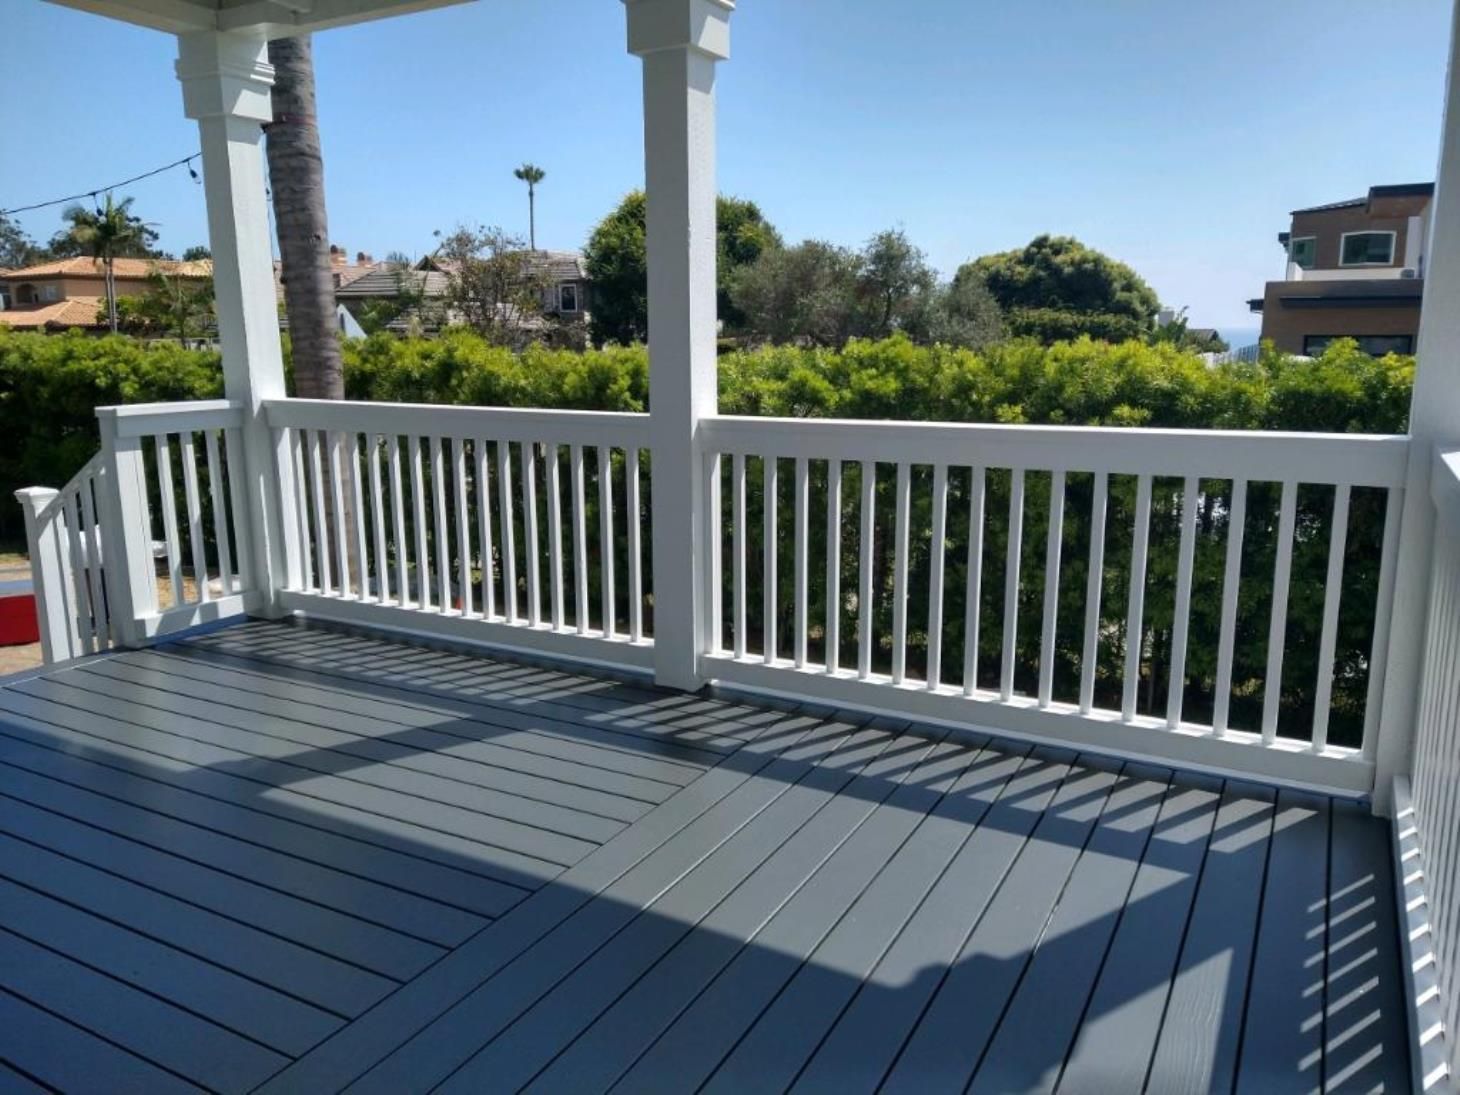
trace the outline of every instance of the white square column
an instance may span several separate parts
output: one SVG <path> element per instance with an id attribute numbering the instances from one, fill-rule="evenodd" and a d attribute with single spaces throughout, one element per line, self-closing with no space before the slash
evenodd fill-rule
<path id="1" fill-rule="evenodd" d="M 1394 776 L 1409 774 L 1417 722 L 1432 565 L 1435 507 L 1429 491 L 1435 449 L 1460 445 L 1460 310 L 1455 303 L 1460 300 L 1460 5 L 1454 10 L 1439 162 L 1430 216 L 1430 228 L 1409 427 L 1411 446 L 1395 575 L 1395 590 L 1376 756 L 1375 810 L 1388 814 Z"/>
<path id="2" fill-rule="evenodd" d="M 716 189 L 715 172 L 715 64 L 728 56 L 730 0 L 626 0 L 629 51 L 643 60 L 647 224 L 646 228 L 653 506 L 653 614 L 656 681 L 671 688 L 694 689 L 700 685 L 699 656 L 705 646 L 709 600 L 704 485 L 697 434 L 699 421 L 717 411 Z"/>
<path id="3" fill-rule="evenodd" d="M 253 581 L 269 606 L 276 604 L 276 593 L 291 576 L 286 574 L 285 539 L 293 535 L 295 508 L 288 479 L 278 474 L 277 452 L 263 415 L 262 401 L 286 397 L 264 171 L 262 124 L 271 120 L 272 67 L 267 63 L 267 43 L 261 31 L 200 33 L 180 35 L 176 72 L 182 85 L 185 113 L 198 122 L 226 396 L 244 405 L 243 447 L 247 469 L 247 528 L 238 530 L 241 551 L 249 551 Z"/>

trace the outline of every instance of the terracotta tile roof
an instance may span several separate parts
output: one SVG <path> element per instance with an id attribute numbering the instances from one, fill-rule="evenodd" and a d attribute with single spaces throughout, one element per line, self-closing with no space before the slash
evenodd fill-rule
<path id="1" fill-rule="evenodd" d="M 104 297 L 75 297 L 70 299 L 47 304 L 37 307 L 24 307 L 17 309 L 0 310 L 0 325 L 15 329 L 68 328 L 72 327 L 97 328 L 106 326 L 98 320 Z"/>
<path id="2" fill-rule="evenodd" d="M 145 278 L 155 269 L 172 276 L 193 277 L 208 277 L 213 271 L 211 260 L 187 262 L 132 258 L 115 258 L 113 271 L 118 278 Z M 8 280 L 63 276 L 105 278 L 104 264 L 90 256 L 80 256 L 9 271 L 1 275 Z"/>

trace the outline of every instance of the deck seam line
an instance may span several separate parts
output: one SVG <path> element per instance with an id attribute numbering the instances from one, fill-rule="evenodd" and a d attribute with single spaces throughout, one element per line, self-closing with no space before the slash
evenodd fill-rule
<path id="1" fill-rule="evenodd" d="M 441 685 L 431 685 L 417 678 L 387 676 L 383 678 L 370 678 L 370 687 L 403 691 L 424 696 L 435 697 L 438 702 L 452 702 L 509 711 L 519 709 L 506 703 L 503 699 L 471 693 L 446 692 Z M 305 672 L 303 667 L 279 660 L 280 656 L 256 653 L 241 653 L 233 649 L 216 651 L 226 656 L 264 662 L 277 668 Z M 574 701 L 575 693 L 564 692 L 539 702 L 550 703 L 588 714 L 601 715 L 605 712 L 602 708 Z M 625 727 L 593 727 L 598 730 L 620 736 L 661 741 L 666 741 L 664 736 Z M 707 744 L 681 743 L 666 739 L 684 749 L 727 755 L 739 746 L 716 746 Z M 339 679 L 351 679 L 340 667 L 326 661 L 311 666 L 307 671 Z M 550 687 L 549 682 L 521 682 L 504 685 L 508 689 L 534 689 L 540 692 Z M 469 666 L 451 667 L 448 682 L 459 678 L 478 679 Z M 542 717 L 572 724 L 568 718 L 546 715 Z M 483 657 L 488 664 L 511 665 Z M 667 694 L 650 697 L 657 700 L 672 698 Z M 737 735 L 721 735 L 743 742 Z M 372 645 L 369 650 L 385 653 Z M 700 702 L 718 702 L 711 699 L 701 699 Z M 594 683 L 589 680 L 569 683 Z M 201 648 L 212 651 L 212 646 Z M 729 720 L 738 726 L 738 720 Z"/>
<path id="2" fill-rule="evenodd" d="M 1006 880 L 1023 854 L 1044 816 L 1042 809 L 1040 817 L 1020 839 L 1018 848 L 1000 872 L 983 903 L 953 952 L 954 963 L 987 914 L 1001 891 Z M 953 966 L 949 964 L 939 973 L 936 984 L 923 1002 L 916 1017 L 876 1082 L 879 1090 L 897 1067 L 923 1020 L 942 989 Z M 1050 754 L 1044 747 L 1031 746 L 1022 756 L 1020 765 L 1000 790 L 990 808 L 1003 799 L 1004 792 L 1024 770 L 1024 764 L 1043 752 L 1047 761 Z M 1071 756 L 1065 772 L 1050 794 L 1045 810 L 1053 803 L 1074 770 L 1075 757 Z"/>
<path id="3" fill-rule="evenodd" d="M 329 746 L 316 745 L 270 730 L 236 727 L 214 720 L 186 714 L 142 700 L 128 701 L 138 706 L 150 708 L 173 716 L 192 719 L 244 733 L 249 733 L 303 747 L 314 753 L 323 752 L 368 762 L 371 766 L 382 765 L 399 770 L 442 780 L 451 783 L 494 794 L 536 803 L 571 813 L 576 813 L 618 824 L 628 824 L 633 821 L 587 809 L 568 806 L 519 791 L 510 791 L 401 763 L 402 758 L 390 759 L 369 758 L 346 750 L 346 746 L 366 742 L 384 742 L 387 746 L 399 748 L 408 755 L 418 755 L 422 750 L 413 749 L 388 739 L 376 738 L 358 734 L 306 720 L 240 707 L 222 700 L 211 700 L 155 685 L 145 685 L 134 682 L 124 682 L 146 691 L 155 692 L 217 707 L 225 707 L 243 714 L 276 720 L 285 725 L 311 726 L 350 739 L 343 743 Z M 500 768 L 504 771 L 512 771 L 523 776 L 637 803 L 650 807 L 657 803 L 614 792 L 606 792 L 541 775 L 517 772 L 513 769 Z M 67 677 L 62 683 L 82 691 L 105 698 L 109 695 L 101 685 L 91 686 L 76 683 L 76 677 Z M 495 766 L 468 758 L 454 756 L 450 759 L 490 770 Z M 437 801 L 412 792 L 401 792 L 429 801 Z M 447 755 L 430 749 L 431 755 Z M 94 676 L 87 670 L 86 677 L 90 681 Z M 103 676 L 103 680 L 120 680 Z M 21 694 L 35 696 L 35 693 L 25 692 Z M 194 739 L 209 744 L 205 739 Z M 329 773 L 346 779 L 338 773 Z M 516 820 L 509 817 L 500 820 Z M 45 699 L 50 697 L 36 696 Z"/>
<path id="4" fill-rule="evenodd" d="M 1132 761 L 1117 761 L 1114 770 L 1114 780 L 1106 790 L 1105 797 L 1062 881 L 1046 915 L 1001 1006 L 998 1017 L 992 1025 L 964 1085 L 964 1091 L 969 1090 L 983 1066 L 1014 1001 L 1046 939 L 1048 931 L 1064 899 L 1079 863 L 1084 858 L 1117 789 Z M 1102 957 L 1108 951 L 1109 943 L 1108 939 Z M 1103 759 L 1098 755 L 1090 755 L 1097 761 Z"/>
<path id="5" fill-rule="evenodd" d="M 297 894 L 218 866 L 112 830 L 0 789 L 0 798 L 24 804 L 28 808 L 40 811 L 140 848 L 148 849 L 156 854 L 185 862 L 309 906 L 329 912 L 333 915 L 358 922 L 431 947 L 436 950 L 449 950 L 456 944 L 445 944 L 392 925 L 371 919 L 358 913 L 336 908 L 309 897 Z M 6 827 L 0 816 L 0 829 L 13 837 L 57 853 L 135 884 L 210 912 L 214 911 L 191 900 L 120 873 L 108 867 L 98 867 L 46 845 L 40 845 Z M 279 935 L 250 922 L 240 920 L 226 913 L 217 913 L 221 916 L 268 934 Z M 304 946 L 311 946 L 284 936 L 277 937 Z M 471 914 L 489 922 L 494 919 L 483 914 Z M 391 974 L 380 974 L 397 981 L 403 980 Z M 11 767 L 5 762 L 0 760 L 0 767 Z M 338 959 L 358 965 L 347 958 Z M 372 972 L 381 972 L 361 967 Z"/>
<path id="6" fill-rule="evenodd" d="M 0 996 L 6 995 L 50 1016 L 60 1022 L 108 1045 L 152 1068 L 176 1078 L 181 1082 L 195 1088 L 212 1091 L 217 1089 L 208 1088 L 186 1075 L 156 1061 L 131 1048 L 28 997 L 0 984 Z"/>
<path id="7" fill-rule="evenodd" d="M 22 726 L 15 726 L 6 719 L 7 714 L 14 715 L 0 708 L 0 736 L 32 747 L 46 749 L 61 756 L 88 761 L 100 767 L 119 772 L 134 778 L 149 780 L 171 788 L 193 794 L 224 805 L 232 806 L 288 823 L 294 824 L 335 837 L 339 839 L 353 841 L 367 847 L 378 848 L 403 857 L 411 857 L 413 853 L 408 853 L 360 836 L 345 835 L 325 827 L 278 814 L 252 806 L 236 802 L 174 783 L 170 781 L 136 773 L 125 767 L 120 767 L 95 757 L 80 757 L 63 749 L 29 740 L 23 737 L 18 737 L 12 732 L 18 729 L 23 730 L 28 729 Z M 453 870 L 476 877 L 484 881 L 507 886 L 522 890 L 528 894 L 535 892 L 535 888 L 525 887 L 517 883 L 465 867 L 456 866 L 422 854 L 414 856 L 421 861 L 449 870 Z M 59 729 L 98 741 L 105 742 L 106 739 L 96 738 L 83 732 L 70 730 L 48 721 L 30 716 L 23 716 L 28 720 Z M 253 782 L 235 773 L 222 773 L 228 777 L 247 782 Z M 137 746 L 128 746 L 138 752 L 151 753 L 151 755 L 161 755 Z M 351 806 L 346 808 L 353 811 L 368 813 L 356 807 Z M 23 767 L 8 760 L 3 762 L 15 767 Z M 98 752 L 105 753 L 105 749 L 98 749 Z M 305 862 L 314 862 L 311 860 L 301 860 Z M 291 791 L 290 794 L 298 794 Z M 38 731 L 28 731 L 34 733 Z"/>
<path id="8" fill-rule="evenodd" d="M 51 782 L 56 783 L 197 829 L 304 864 L 338 873 L 354 879 L 490 921 L 498 917 L 343 868 L 305 857 L 254 840 L 138 803 L 17 764 L 14 757 L 0 756 L 0 765 Z M 90 757 L 84 757 L 6 734 L 4 720 L 0 716 L 0 737 L 36 748 L 53 752 L 72 761 L 81 762 L 197 797 L 269 818 L 286 825 L 297 825 L 304 829 L 408 858 L 409 854 L 311 825 L 306 822 L 286 818 L 204 793 L 107 764 Z M 426 859 L 418 861 L 523 892 L 523 898 L 536 891 L 512 882 L 500 880 Z"/>
<path id="9" fill-rule="evenodd" d="M 4 925 L 0 925 L 0 933 L 12 936 L 86 970 L 95 975 L 155 1000 L 164 1005 L 188 1015 L 231 1036 L 247 1042 L 271 1054 L 289 1060 L 292 1055 L 286 1051 L 271 1045 L 214 1018 L 202 1014 L 191 1007 L 163 996 L 154 990 L 123 979 L 76 956 L 66 953 Z M 109 1038 L 70 1017 L 42 1004 L 9 985 L 0 985 L 0 992 L 6 992 L 95 1036 L 111 1042 Z M 162 1069 L 167 1067 L 135 1050 L 127 1049 L 134 1055 Z M 338 1016 L 331 1012 L 326 1012 L 343 1023 L 348 1023 L 348 1017 Z M 188 1083 L 198 1084 L 195 1079 Z"/>
<path id="10" fill-rule="evenodd" d="M 690 929 L 694 930 L 745 886 L 749 879 L 793 840 L 839 797 L 842 791 L 859 777 L 864 770 L 886 752 L 898 738 L 895 734 L 887 733 L 885 740 L 880 743 L 876 754 L 859 763 L 837 790 L 829 793 L 825 801 L 816 807 L 805 819 L 778 841 L 776 845 L 722 897 L 707 908 Z M 525 1090 L 564 1053 L 592 1028 L 595 1022 L 610 1010 L 668 957 L 683 940 L 681 939 L 665 950 L 611 1000 L 590 1023 L 566 1042 L 522 1084 L 519 1090 Z M 832 750 L 787 788 L 793 789 L 824 768 L 824 763 L 833 759 L 847 746 L 856 735 L 869 727 L 848 728 Z M 845 834 L 836 843 L 784 900 L 777 905 L 777 910 L 809 881 L 826 861 L 861 825 L 874 812 L 875 806 Z M 652 905 L 645 905 L 636 911 L 630 923 L 648 914 Z M 458 1072 L 491 1043 L 490 1041 L 479 1048 L 468 1060 L 463 1062 L 453 1073 Z M 606 941 L 583 961 L 590 961 L 611 940 Z M 515 1020 L 491 1040 L 509 1031 Z M 667 895 L 678 882 L 667 888 L 661 896 Z M 577 966 L 562 979 L 564 980 L 577 970 Z M 525 1014 L 531 1007 L 523 1009 L 518 1018 Z M 451 1077 L 447 1076 L 440 1082 L 444 1084 Z"/>
<path id="11" fill-rule="evenodd" d="M 901 922 L 888 938 L 868 967 L 868 977 L 874 974 L 892 948 L 901 939 L 909 924 L 930 898 L 937 886 L 945 877 L 971 837 L 978 829 L 989 809 L 1007 784 L 1007 778 L 997 794 L 985 807 L 975 822 L 966 823 L 966 829 L 953 850 L 920 897 L 915 901 Z M 834 1031 L 846 1013 L 860 996 L 867 983 L 865 977 L 848 996 L 787 1084 L 787 1091 L 793 1089 Z M 1007 753 L 989 744 L 973 748 L 973 757 L 944 795 L 915 827 L 909 841 L 920 830 L 968 771 L 976 766 L 987 753 L 998 756 L 1023 755 Z"/>
<path id="12" fill-rule="evenodd" d="M 944 800 L 948 792 L 944 791 L 923 811 L 922 816 L 901 839 L 849 904 L 837 914 L 808 950 L 807 957 L 798 962 L 795 970 L 785 979 L 733 1042 L 719 1057 L 704 1079 L 695 1088 L 696 1095 L 712 1082 L 723 1066 L 781 997 L 794 978 L 805 968 L 811 957 L 845 919 L 860 898 L 879 878 L 921 826 L 936 805 Z M 928 747 L 916 763 L 905 769 L 887 796 L 863 819 L 863 824 L 881 810 L 898 792 L 907 786 L 912 774 L 925 763 L 932 752 L 948 740 L 952 728 L 946 728 L 939 736 L 927 738 Z"/>
<path id="13" fill-rule="evenodd" d="M 330 803 L 336 806 L 343 806 L 372 816 L 385 818 L 398 824 L 414 826 L 429 831 L 478 844 L 486 848 L 506 852 L 539 862 L 546 866 L 562 869 L 573 865 L 560 863 L 555 860 L 549 860 L 539 856 L 484 841 L 455 832 L 419 822 L 404 819 L 350 803 L 340 803 L 300 790 L 293 785 L 280 785 L 266 782 L 238 772 L 227 772 L 226 774 L 253 784 L 315 800 Z M 156 729 L 129 720 L 113 718 L 111 722 L 147 730 Z M 129 742 L 129 747 L 174 761 L 177 758 L 167 758 L 165 754 Z M 75 730 L 65 727 L 59 727 L 100 742 L 107 742 L 106 738 L 80 730 Z M 0 732 L 3 732 L 6 714 L 13 716 L 17 713 L 0 706 Z M 28 715 L 24 717 L 49 725 L 60 726 L 47 719 Z M 195 744 L 205 744 L 180 735 L 168 735 L 182 741 L 189 741 Z M 81 710 L 62 703 L 57 706 L 66 706 L 72 710 Z M 196 768 L 205 768 L 210 767 L 205 765 L 192 765 Z M 224 747 L 216 747 L 231 752 L 238 752 Z M 252 755 L 239 753 L 239 756 L 247 758 Z M 166 735 L 166 731 L 155 731 Z M 430 800 L 421 799 L 418 801 L 429 802 Z M 407 795 L 400 793 L 405 797 L 417 797 Z M 308 768 L 300 771 L 310 771 Z M 254 760 L 261 759 L 253 756 Z M 91 713 L 81 711 L 85 714 Z"/>
<path id="14" fill-rule="evenodd" d="M 475 722 L 487 727 L 555 741 L 566 740 L 555 735 L 538 730 L 514 728 L 460 712 L 445 711 L 391 699 L 381 702 L 435 717 L 461 721 Z M 419 727 L 391 717 L 385 709 L 371 717 L 408 729 L 425 729 L 443 736 L 457 738 L 465 743 L 486 743 L 505 751 L 536 757 L 551 756 L 492 738 L 474 737 L 450 729 L 435 726 Z M 662 785 L 672 791 L 681 788 L 684 784 L 654 776 L 627 772 L 585 760 L 551 757 L 564 763 L 613 774 L 627 776 Z M 272 677 L 262 671 L 223 664 L 229 671 L 260 682 L 254 687 L 236 686 L 239 691 L 268 696 L 267 684 L 281 680 L 303 685 L 294 676 Z M 205 660 L 195 656 L 177 653 L 179 648 L 167 647 L 149 651 L 182 665 Z M 693 762 L 657 756 L 654 760 L 665 765 L 684 769 L 687 775 L 696 779 L 702 768 Z M 586 747 L 636 759 L 643 755 L 608 743 L 600 745 L 566 738 Z M 353 696 L 358 699 L 360 695 L 332 685 L 311 685 L 326 695 Z M 141 668 L 134 662 L 119 658 L 114 660 L 125 666 Z M 239 661 L 246 660 L 236 654 L 220 655 Z M 91 673 L 94 667 L 87 665 L 84 670 Z M 323 707 L 323 703 L 310 705 Z"/>
<path id="15" fill-rule="evenodd" d="M 709 850 L 637 908 L 632 916 L 596 948 L 555 981 L 529 1003 L 519 1010 L 510 1023 L 473 1051 L 432 1087 L 433 1092 L 447 1082 L 524 1014 L 528 1010 L 597 953 L 602 946 L 608 944 L 637 920 L 640 915 L 671 891 L 674 887 L 776 803 L 804 778 L 817 768 L 815 764 L 809 764 L 806 771 L 793 782 L 784 784 L 763 804 L 757 808 L 731 830 L 723 834 Z M 468 996 L 478 993 L 495 977 L 521 958 L 531 947 L 517 953 L 513 959 L 476 986 Z M 819 728 L 828 724 L 824 720 L 807 730 L 786 746 L 787 749 L 794 748 Z M 783 752 L 772 757 L 770 764 L 786 759 Z M 370 1071 L 388 1059 L 383 1057 Z M 403 1043 L 391 1052 L 397 1052 L 407 1043 Z M 367 1075 L 368 1071 L 357 1078 L 355 1082 Z M 433 1024 L 447 1013 L 443 1012 Z M 422 1032 L 429 1028 L 423 1026 Z"/>
<path id="16" fill-rule="evenodd" d="M 316 777 L 322 776 L 328 778 L 344 780 L 354 785 L 369 787 L 392 794 L 396 794 L 435 806 L 442 806 L 502 822 L 511 825 L 520 826 L 575 841 L 601 846 L 602 841 L 592 838 L 577 835 L 519 819 L 493 814 L 484 809 L 456 804 L 439 799 L 434 799 L 413 791 L 406 791 L 362 779 L 349 772 L 342 772 L 323 771 L 308 767 L 290 759 L 270 757 L 266 754 L 253 753 L 231 746 L 220 745 L 205 738 L 201 738 L 177 731 L 167 730 L 119 716 L 104 716 L 112 722 L 121 722 L 150 731 L 211 748 L 223 750 L 251 760 L 293 768 L 303 772 L 311 773 Z M 311 753 L 326 752 L 356 760 L 364 759 L 347 753 L 339 753 L 334 749 L 316 747 L 292 739 L 282 738 L 257 730 L 244 730 L 211 720 L 193 716 L 186 716 L 144 703 L 137 703 L 133 706 L 141 707 L 215 727 L 222 731 L 235 734 L 253 734 L 272 740 L 306 747 Z M 86 708 L 48 695 L 29 692 L 20 692 L 20 694 L 45 703 L 51 703 L 66 707 L 92 717 L 100 717 L 97 712 L 90 711 Z M 573 862 L 562 862 L 532 853 L 524 852 L 516 853 L 563 867 L 571 866 Z M 102 699 L 106 698 L 104 694 L 90 691 L 79 686 L 70 685 L 90 695 L 95 695 Z M 401 767 L 399 770 L 425 775 L 418 770 Z M 475 839 L 443 829 L 439 831 L 470 839 Z M 508 792 L 492 792 L 520 798 L 525 796 L 515 796 Z M 436 777 L 454 783 L 460 782 L 447 777 Z M 624 824 L 616 819 L 604 818 L 617 824 Z M 502 845 L 502 851 L 517 851 Z M 314 797 L 320 797 L 302 791 L 298 793 Z M 477 790 L 490 790 L 478 787 Z M 293 788 L 292 783 L 285 786 Z M 436 828 L 433 826 L 423 826 L 427 828 Z M 479 843 L 487 843 L 478 839 Z"/>
<path id="17" fill-rule="evenodd" d="M 1176 773 L 1168 769 L 1166 785 L 1156 806 L 1156 814 L 1147 832 L 1129 882 L 1125 888 L 1120 906 L 1114 918 L 1101 958 L 1094 971 L 1068 1042 L 1064 1048 L 1050 1090 L 1057 1093 L 1065 1073 L 1071 1052 L 1076 1044 L 1105 971 L 1118 934 L 1129 906 L 1130 897 L 1160 825 L 1160 815 L 1168 799 L 1178 788 Z"/>
<path id="18" fill-rule="evenodd" d="M 212 966 L 224 972 L 260 986 L 270 991 L 289 998 L 306 1006 L 338 1019 L 343 1023 L 348 1023 L 353 1017 L 348 1013 L 342 1012 L 331 1006 L 315 1002 L 299 996 L 297 992 L 259 980 L 256 976 L 223 965 L 217 960 L 193 951 L 158 937 L 150 932 L 117 919 L 102 912 L 86 908 L 69 899 L 40 889 L 5 872 L 0 867 L 0 877 L 11 884 L 31 892 L 47 900 L 61 904 L 121 929 L 135 934 L 199 963 Z M 65 954 L 46 944 L 31 938 L 23 933 L 5 925 L 0 925 L 0 931 L 7 931 L 16 936 L 24 938 L 37 945 L 84 965 L 90 965 L 81 959 Z M 402 982 L 395 978 L 372 971 L 363 970 L 391 983 L 387 994 L 399 986 Z M 48 848 L 43 848 L 46 852 L 51 852 L 63 858 L 72 858 Z M 14 839 L 23 839 L 7 833 Z M 295 944 L 306 950 L 311 948 L 304 948 L 302 944 Z M 226 919 L 231 919 L 218 914 L 214 914 Z M 208 913 L 212 910 L 202 910 Z M 101 973 L 106 971 L 96 970 Z"/>
<path id="19" fill-rule="evenodd" d="M 725 801 L 751 778 L 774 760 L 777 753 L 754 754 L 760 762 L 747 773 L 736 772 L 743 777 L 656 844 L 646 848 L 616 874 L 602 882 L 577 905 L 499 964 L 498 969 L 504 968 L 588 902 L 595 899 L 639 865 L 674 839 L 690 825 Z M 497 923 L 526 903 L 537 891 L 532 891 L 505 913 L 502 918 L 484 926 L 450 951 L 438 958 L 411 980 L 370 1007 L 352 1022 L 358 1022 L 389 1003 L 402 992 L 450 959 L 460 950 L 472 944 Z M 477 989 L 483 983 L 479 981 L 442 1008 L 364 1070 L 351 1076 L 341 1083 L 341 1087 L 356 1082 Z M 682 796 L 688 797 L 699 783 L 711 774 L 730 768 L 736 752 L 723 757 L 698 777 L 654 810 L 667 810 Z M 261 1082 L 252 1090 L 260 1091 L 269 1086 L 294 1065 L 306 1060 L 329 1041 L 350 1029 L 349 1025 L 323 1038 L 298 1058 Z M 574 869 L 586 869 L 597 853 L 582 860 Z M 539 889 L 561 884 L 561 875 Z M 646 824 L 655 811 L 651 812 L 634 825 Z M 614 840 L 623 839 L 631 829 L 627 829 Z"/>

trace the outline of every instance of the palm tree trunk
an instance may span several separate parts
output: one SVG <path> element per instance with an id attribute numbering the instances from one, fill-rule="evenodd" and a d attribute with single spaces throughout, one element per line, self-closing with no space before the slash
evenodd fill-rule
<path id="1" fill-rule="evenodd" d="M 530 235 L 530 250 L 535 252 L 535 200 L 534 187 L 529 184 Z"/>
<path id="2" fill-rule="evenodd" d="M 341 350 L 337 336 L 336 302 L 330 258 L 321 148 L 318 128 L 311 38 L 307 35 L 270 40 L 267 53 L 276 73 L 271 95 L 273 120 L 267 127 L 267 160 L 276 223 L 296 394 L 301 397 L 342 400 L 345 395 Z M 344 535 L 350 569 L 364 584 L 353 538 L 344 534 L 355 523 L 349 491 L 343 491 L 347 503 L 339 527 L 335 527 L 332 510 L 327 515 L 326 543 Z M 349 575 L 340 576 L 342 587 L 349 589 Z"/>
<path id="3" fill-rule="evenodd" d="M 297 395 L 308 398 L 344 399 L 344 382 L 340 349 L 336 335 L 336 309 L 324 194 L 322 158 L 315 106 L 315 87 L 310 37 L 303 36 L 274 39 L 268 46 L 269 60 L 275 69 L 272 102 L 274 119 L 267 128 L 267 158 L 278 236 L 284 293 Z"/>
<path id="4" fill-rule="evenodd" d="M 108 313 L 110 332 L 114 334 L 118 332 L 118 312 L 117 308 L 113 256 L 109 253 L 104 257 L 105 279 L 105 286 L 108 303 Z"/>

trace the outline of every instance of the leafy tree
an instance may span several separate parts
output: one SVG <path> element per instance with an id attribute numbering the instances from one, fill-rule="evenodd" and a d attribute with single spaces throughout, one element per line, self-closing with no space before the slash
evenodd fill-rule
<path id="1" fill-rule="evenodd" d="M 1012 333 L 1030 335 L 1050 344 L 1085 334 L 1113 341 L 1140 336 L 1149 330 L 1159 304 L 1153 289 L 1132 269 L 1071 237 L 1040 235 L 1023 248 L 984 256 L 960 268 L 980 275 L 1007 318 Z"/>
<path id="2" fill-rule="evenodd" d="M 103 263 L 105 274 L 106 307 L 110 331 L 117 333 L 119 321 L 116 295 L 114 259 L 145 239 L 145 225 L 129 212 L 134 199 L 128 197 L 117 203 L 108 193 L 102 206 L 92 210 L 80 205 L 70 206 L 62 215 L 70 223 L 69 236 L 80 249 Z"/>
<path id="3" fill-rule="evenodd" d="M 517 179 L 526 183 L 529 197 L 529 223 L 530 227 L 529 246 L 531 250 L 536 251 L 535 238 L 535 188 L 545 177 L 545 170 L 531 163 L 525 163 L 513 171 Z"/>
<path id="4" fill-rule="evenodd" d="M 191 339 L 200 338 L 216 326 L 215 298 L 213 278 L 190 278 L 167 274 L 155 268 L 149 275 L 147 291 L 139 296 L 121 298 L 118 302 L 120 327 L 128 332 L 155 337 L 175 338 L 185 347 Z"/>
<path id="5" fill-rule="evenodd" d="M 211 249 L 206 245 L 193 245 L 184 250 L 181 257 L 183 261 L 193 262 L 207 260 L 211 260 Z"/>
<path id="6" fill-rule="evenodd" d="M 593 283 L 592 340 L 597 343 L 615 342 L 623 344 L 646 340 L 648 331 L 645 235 L 646 201 L 643 191 L 632 191 L 594 228 L 585 251 L 585 263 Z M 739 318 L 728 289 L 735 271 L 755 261 L 766 249 L 780 246 L 780 237 L 754 202 L 721 195 L 717 200 L 718 303 L 720 318 L 732 327 Z"/>
<path id="7" fill-rule="evenodd" d="M 926 336 L 929 342 L 974 349 L 990 346 L 1005 337 L 1006 330 L 1001 309 L 979 276 L 972 272 L 960 272 L 951 283 L 939 289 L 927 324 Z"/>
<path id="8" fill-rule="evenodd" d="M 938 342 L 962 346 L 982 346 L 1000 338 L 1003 330 L 998 307 L 976 274 L 968 274 L 953 285 L 941 286 L 924 256 L 899 229 L 875 234 L 861 252 L 853 252 L 822 241 L 806 241 L 794 247 L 766 249 L 757 261 L 734 272 L 728 290 L 740 320 L 737 330 L 754 343 L 791 344 L 839 348 L 851 337 L 883 337 L 899 331 L 920 345 Z"/>
<path id="9" fill-rule="evenodd" d="M 739 329 L 754 341 L 778 344 L 798 343 L 838 349 L 857 331 L 859 258 L 854 252 L 823 241 L 809 240 L 790 247 L 766 249 L 755 262 L 741 266 L 730 275 L 728 285 L 731 302 L 741 317 Z"/>
<path id="10" fill-rule="evenodd" d="M 0 268 L 11 269 L 33 265 L 43 260 L 44 253 L 16 222 L 8 216 L 0 213 Z"/>
<path id="11" fill-rule="evenodd" d="M 450 272 L 446 300 L 452 315 L 496 345 L 522 347 L 532 340 L 535 332 L 547 328 L 542 312 L 542 294 L 548 284 L 521 240 L 496 227 L 460 228 L 444 238 L 436 253 L 442 267 Z"/>
<path id="12" fill-rule="evenodd" d="M 925 254 L 909 241 L 901 228 L 879 232 L 868 241 L 860 255 L 858 293 L 862 314 L 859 335 L 872 338 L 883 338 L 924 320 L 936 287 L 936 274 L 927 263 Z"/>

